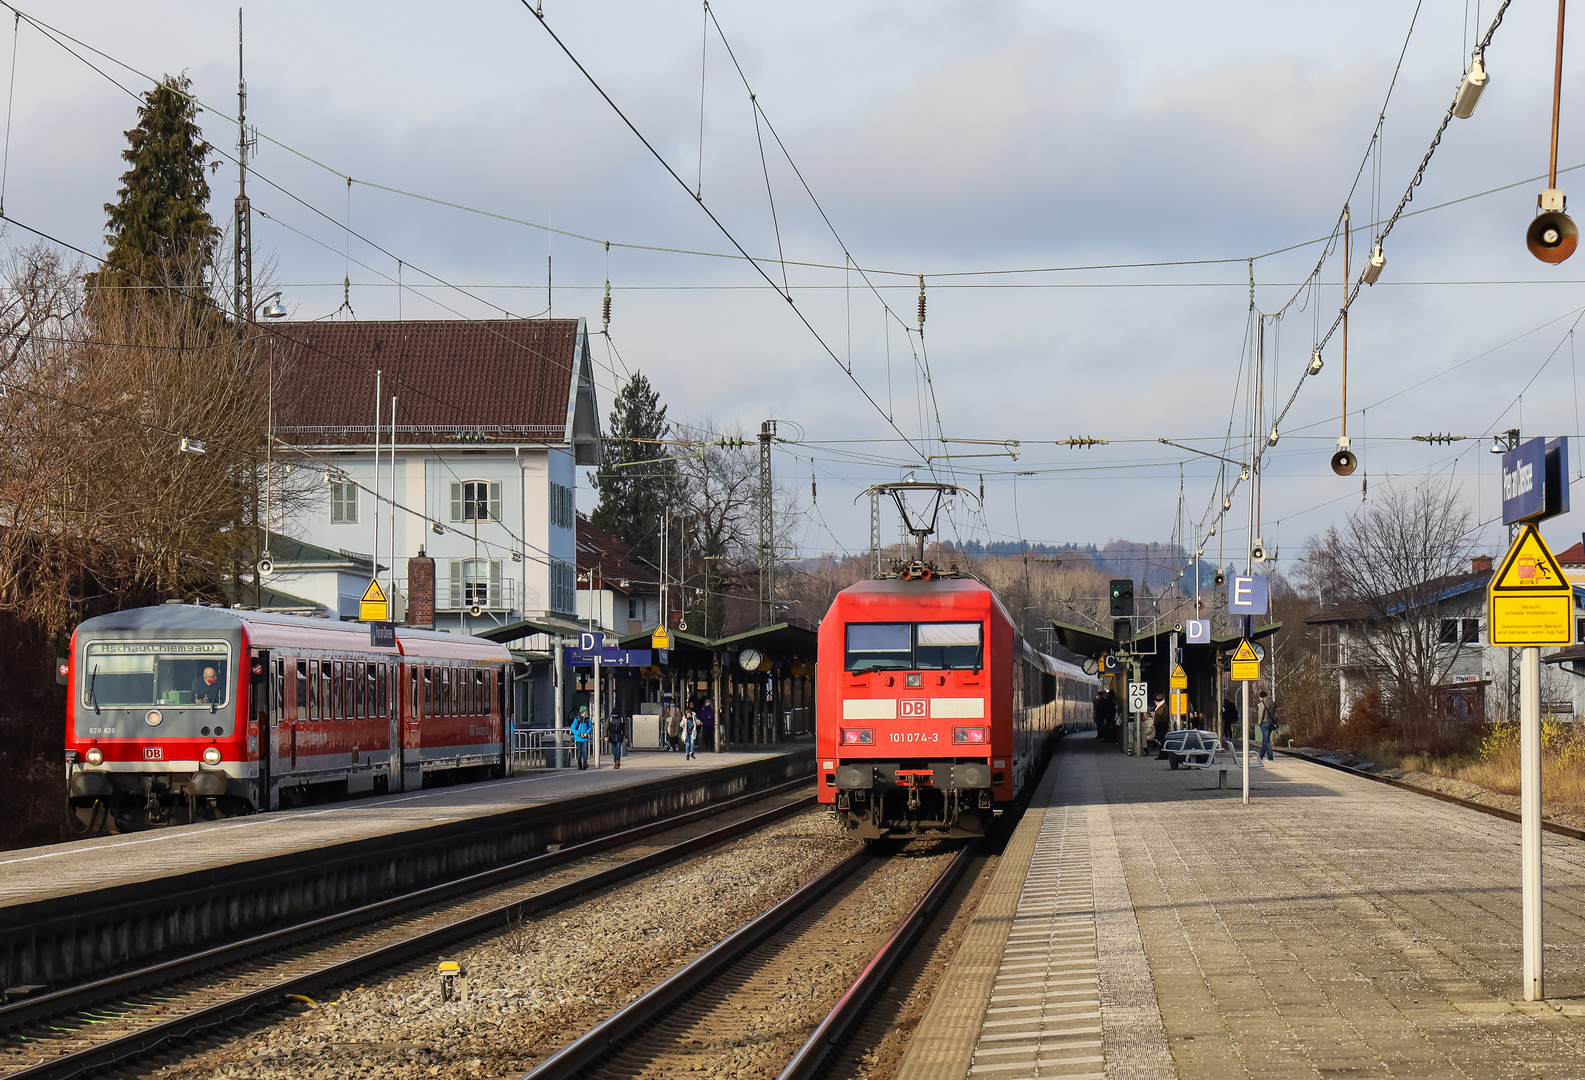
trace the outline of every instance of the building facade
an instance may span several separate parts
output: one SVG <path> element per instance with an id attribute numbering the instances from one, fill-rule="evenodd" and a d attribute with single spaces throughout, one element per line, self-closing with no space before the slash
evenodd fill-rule
<path id="1" fill-rule="evenodd" d="M 338 322 L 286 324 L 270 328 L 283 399 L 277 406 L 275 436 L 294 463 L 289 519 L 270 522 L 270 531 L 364 565 L 379 564 L 381 590 L 394 593 L 396 615 L 413 624 L 472 634 L 525 619 L 569 617 L 577 612 L 576 469 L 600 463 L 599 411 L 583 319 L 527 320 Z M 337 617 L 354 618 L 367 583 L 341 572 L 334 583 L 319 580 L 326 570 L 284 559 L 276 555 L 271 587 L 333 605 Z"/>

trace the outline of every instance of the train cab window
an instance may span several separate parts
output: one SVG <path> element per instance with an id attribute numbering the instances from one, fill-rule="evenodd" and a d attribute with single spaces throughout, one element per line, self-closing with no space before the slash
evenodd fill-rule
<path id="1" fill-rule="evenodd" d="M 977 669 L 982 666 L 982 628 L 980 622 L 964 623 L 919 623 L 916 629 L 917 642 L 914 668 L 934 670 Z"/>
<path id="2" fill-rule="evenodd" d="M 205 708 L 229 705 L 229 646 L 222 642 L 171 641 L 161 642 L 116 640 L 87 643 L 80 670 L 86 673 L 82 686 L 83 704 L 94 707 L 184 706 Z"/>
<path id="3" fill-rule="evenodd" d="M 912 644 L 912 625 L 905 623 L 890 624 L 849 624 L 846 628 L 846 645 L 845 670 L 852 671 L 892 669 L 906 669 L 911 666 Z"/>

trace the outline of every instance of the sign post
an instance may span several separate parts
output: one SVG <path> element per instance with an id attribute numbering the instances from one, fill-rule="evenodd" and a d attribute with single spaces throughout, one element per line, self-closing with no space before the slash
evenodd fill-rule
<path id="1" fill-rule="evenodd" d="M 1128 713 L 1127 728 L 1125 732 L 1125 752 L 1132 756 L 1140 756 L 1143 751 L 1141 733 L 1142 726 L 1140 716 L 1148 707 L 1148 683 L 1137 680 L 1137 674 L 1135 680 L 1128 683 Z"/>
<path id="2" fill-rule="evenodd" d="M 1248 804 L 1250 791 L 1249 770 L 1250 712 L 1249 691 L 1250 684 L 1260 679 L 1259 658 L 1249 638 L 1244 638 L 1240 643 L 1231 660 L 1231 680 L 1242 682 L 1242 738 L 1241 742 L 1242 764 L 1242 801 Z"/>
<path id="3" fill-rule="evenodd" d="M 1540 646 L 1573 643 L 1572 587 L 1536 527 L 1537 522 L 1569 511 L 1569 480 L 1567 440 L 1534 438 L 1503 454 L 1501 473 L 1504 524 L 1524 523 L 1488 587 L 1488 631 L 1491 645 L 1521 648 L 1520 664 L 1522 955 L 1522 978 L 1525 1001 L 1544 1001 L 1542 906 L 1542 820 L 1540 682 Z"/>

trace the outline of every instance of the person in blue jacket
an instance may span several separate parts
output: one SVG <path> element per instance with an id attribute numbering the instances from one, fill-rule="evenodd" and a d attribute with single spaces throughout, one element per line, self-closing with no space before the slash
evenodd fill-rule
<path id="1" fill-rule="evenodd" d="M 593 725 L 589 715 L 587 705 L 579 708 L 578 714 L 572 724 L 571 729 L 575 742 L 577 769 L 582 770 L 587 769 L 590 741 L 593 731 Z"/>

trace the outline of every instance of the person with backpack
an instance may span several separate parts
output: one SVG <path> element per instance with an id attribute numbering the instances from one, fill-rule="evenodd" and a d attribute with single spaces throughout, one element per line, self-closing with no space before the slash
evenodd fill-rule
<path id="1" fill-rule="evenodd" d="M 613 713 L 609 718 L 606 724 L 606 737 L 610 745 L 614 769 L 620 769 L 622 764 L 622 754 L 629 737 L 627 719 Z"/>
<path id="2" fill-rule="evenodd" d="M 1280 722 L 1273 702 L 1269 701 L 1267 691 L 1263 689 L 1258 692 L 1258 702 L 1256 710 L 1256 716 L 1262 736 L 1262 744 L 1257 758 L 1263 760 L 1274 760 L 1274 753 L 1272 745 L 1272 737 Z"/>
<path id="3" fill-rule="evenodd" d="M 590 740 L 593 733 L 593 724 L 590 718 L 587 706 L 581 706 L 576 717 L 571 726 L 571 731 L 575 742 L 577 769 L 582 770 L 587 770 Z"/>

